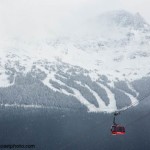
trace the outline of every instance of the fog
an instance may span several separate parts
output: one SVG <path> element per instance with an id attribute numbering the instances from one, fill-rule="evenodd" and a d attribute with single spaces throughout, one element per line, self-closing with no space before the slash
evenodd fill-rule
<path id="1" fill-rule="evenodd" d="M 83 31 L 86 32 L 85 28 L 87 27 L 87 22 L 96 17 L 102 13 L 106 11 L 115 10 L 125 9 L 126 10 L 134 13 L 139 12 L 149 23 L 150 21 L 149 9 L 148 7 L 150 2 L 147 0 L 12 0 L 0 0 L 0 33 L 1 39 L 8 38 L 18 38 L 33 39 L 47 37 L 53 35 L 57 35 L 62 36 L 67 35 L 71 33 L 79 33 Z"/>

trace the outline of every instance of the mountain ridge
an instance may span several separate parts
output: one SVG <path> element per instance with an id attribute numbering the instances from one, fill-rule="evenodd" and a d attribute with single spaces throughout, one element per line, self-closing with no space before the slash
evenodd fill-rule
<path id="1" fill-rule="evenodd" d="M 135 87 L 135 83 L 140 83 L 144 77 L 149 81 L 150 71 L 149 65 L 150 61 L 150 51 L 149 53 L 150 44 L 149 40 L 150 32 L 145 32 L 148 27 L 143 26 L 144 30 L 138 30 L 134 28 L 132 29 L 128 28 L 128 26 L 123 27 L 123 28 L 116 24 L 114 32 L 107 31 L 111 36 L 100 34 L 98 32 L 97 36 L 88 36 L 77 39 L 73 37 L 61 38 L 56 37 L 35 42 L 17 40 L 5 41 L 1 47 L 0 66 L 0 79 L 1 99 L 1 104 L 4 105 L 16 104 L 17 101 L 18 105 L 26 104 L 35 106 L 43 105 L 47 106 L 60 105 L 73 105 L 77 102 L 83 106 L 86 107 L 89 112 L 112 112 L 118 109 L 123 109 L 135 103 L 136 101 L 137 105 L 141 94 L 141 90 L 139 86 Z M 135 17 L 137 17 L 141 24 L 145 24 L 145 22 L 139 14 Z M 125 22 L 134 25 L 130 17 L 124 20 Z M 18 95 L 15 103 L 15 99 L 11 100 L 11 95 Z M 46 89 L 47 96 L 46 96 L 36 92 L 39 91 L 45 92 Z M 127 16 L 136 16 L 124 11 L 120 14 L 128 14 Z M 8 97 L 4 96 L 5 90 L 9 91 Z M 34 91 L 32 95 L 28 88 Z M 24 95 L 31 95 L 30 99 Z M 110 16 L 114 16 L 114 13 L 109 14 Z M 21 91 L 19 94 L 15 89 Z M 69 103 L 66 100 L 72 99 Z M 37 95 L 40 95 L 39 100 Z M 40 86 L 39 89 L 36 87 Z M 42 101 L 42 96 L 44 100 Z M 106 18 L 106 20 L 110 17 Z"/>

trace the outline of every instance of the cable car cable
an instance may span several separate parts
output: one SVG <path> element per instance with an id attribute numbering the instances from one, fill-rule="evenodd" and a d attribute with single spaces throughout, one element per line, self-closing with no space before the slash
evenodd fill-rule
<path id="1" fill-rule="evenodd" d="M 125 134 L 125 130 L 124 126 L 119 125 L 119 127 L 116 123 L 115 124 L 113 120 L 113 124 L 111 128 L 112 135 Z M 122 110 L 122 112 L 123 112 L 129 109 L 129 108 L 133 108 L 131 107 L 135 106 L 141 102 L 145 101 L 143 100 L 147 100 L 147 99 L 150 95 L 146 96 L 146 97 L 142 99 L 137 102 L 134 103 L 125 109 Z M 115 112 L 114 115 L 114 119 L 115 121 L 115 117 L 119 114 L 120 114 L 121 111 L 117 111 L 119 112 Z M 139 118 L 134 121 L 131 122 L 130 124 L 131 124 L 136 121 L 142 119 L 143 119 L 143 116 Z M 148 113 L 145 115 L 144 114 L 144 119 L 146 117 L 148 117 L 146 116 L 150 114 L 150 112 Z"/>
<path id="2" fill-rule="evenodd" d="M 128 107 L 117 110 L 117 112 L 123 112 L 135 106 L 141 102 L 145 101 L 145 99 L 146 101 L 149 96 L 150 98 L 150 95 L 146 96 L 145 98 L 141 99 L 136 102 L 133 103 L 129 106 Z"/>
<path id="3" fill-rule="evenodd" d="M 135 123 L 135 122 L 145 118 L 149 116 L 150 112 L 147 113 L 143 116 L 139 117 L 139 118 L 125 125 L 128 126 L 132 124 Z M 143 99 L 139 100 L 139 101 L 134 103 L 131 105 L 126 109 L 121 112 L 125 111 L 130 108 L 137 105 L 135 104 L 139 104 L 138 103 L 143 101 L 147 99 L 150 95 L 147 96 Z M 77 141 L 73 141 L 73 142 L 68 144 L 68 145 L 61 148 L 60 150 L 66 150 L 64 149 L 69 147 L 74 143 L 77 143 L 78 141 L 79 140 L 81 140 L 81 136 L 80 139 L 75 140 Z M 106 121 L 102 122 L 104 125 L 105 122 Z M 84 134 L 83 137 L 85 136 Z M 86 133 L 88 133 L 87 131 Z"/>

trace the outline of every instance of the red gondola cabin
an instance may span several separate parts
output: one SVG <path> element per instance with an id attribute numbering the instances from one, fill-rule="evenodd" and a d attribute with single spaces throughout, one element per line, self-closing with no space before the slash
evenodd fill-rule
<path id="1" fill-rule="evenodd" d="M 111 130 L 112 135 L 124 135 L 125 133 L 125 128 L 123 126 L 119 125 L 115 124 L 117 125 L 112 125 Z"/>

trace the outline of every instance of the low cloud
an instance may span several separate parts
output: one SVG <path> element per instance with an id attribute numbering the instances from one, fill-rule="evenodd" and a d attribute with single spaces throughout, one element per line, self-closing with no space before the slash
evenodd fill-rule
<path id="1" fill-rule="evenodd" d="M 132 12 L 141 12 L 144 17 L 148 20 L 150 20 L 149 10 L 148 6 L 149 2 L 148 0 L 20 0 L 0 0 L 0 34 L 2 38 L 8 37 L 31 38 L 40 38 L 51 35 L 59 34 L 61 35 L 69 33 L 76 29 L 80 29 L 78 31 L 82 30 L 82 27 L 85 21 L 92 18 L 97 16 L 103 12 L 111 10 L 121 9 L 125 9 Z"/>

